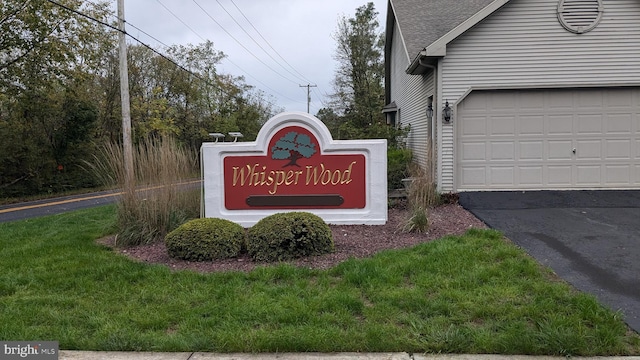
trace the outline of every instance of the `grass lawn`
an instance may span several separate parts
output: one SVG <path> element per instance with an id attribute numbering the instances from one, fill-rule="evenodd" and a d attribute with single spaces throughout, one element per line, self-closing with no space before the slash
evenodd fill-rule
<path id="1" fill-rule="evenodd" d="M 603 308 L 593 297 L 575 291 L 492 230 L 472 230 L 463 236 L 446 238 L 407 249 L 383 252 L 370 259 L 350 260 L 330 270 L 311 270 L 282 265 L 259 268 L 249 273 L 215 273 L 173 272 L 162 266 L 137 263 L 96 244 L 94 240 L 114 230 L 115 212 L 113 205 L 88 210 L 25 221 L 0 224 L 0 340 L 58 340 L 62 349 L 157 351 L 272 352 L 319 351 L 487 353 L 570 355 L 640 355 L 640 337 L 627 329 L 620 315 Z"/>

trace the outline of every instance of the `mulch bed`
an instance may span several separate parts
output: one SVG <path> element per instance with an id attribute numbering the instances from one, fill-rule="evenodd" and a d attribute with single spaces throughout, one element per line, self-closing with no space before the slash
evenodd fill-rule
<path id="1" fill-rule="evenodd" d="M 330 225 L 333 234 L 335 246 L 335 253 L 301 259 L 291 262 L 297 266 L 318 269 L 326 269 L 334 266 L 350 258 L 365 258 L 383 250 L 409 247 L 449 235 L 459 235 L 471 228 L 486 228 L 486 225 L 458 204 L 448 204 L 439 206 L 430 210 L 429 217 L 429 230 L 424 233 L 410 233 L 401 231 L 403 224 L 410 215 L 408 210 L 401 204 L 388 210 L 388 222 L 384 225 Z M 126 248 L 118 248 L 114 246 L 115 235 L 98 240 L 101 244 L 111 247 L 118 252 L 137 261 L 153 264 L 162 264 L 174 270 L 191 270 L 204 273 L 220 271 L 250 271 L 258 266 L 265 266 L 270 264 L 253 262 L 246 254 L 236 259 L 194 262 L 180 260 L 169 257 L 163 242 Z"/>

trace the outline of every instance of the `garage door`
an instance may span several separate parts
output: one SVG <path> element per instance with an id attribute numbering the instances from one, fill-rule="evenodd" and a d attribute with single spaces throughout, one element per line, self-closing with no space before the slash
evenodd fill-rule
<path id="1" fill-rule="evenodd" d="M 459 190 L 501 189 L 505 190 L 524 189 L 640 188 L 640 88 L 612 88 L 608 89 L 473 91 L 457 106 L 456 143 L 456 183 Z"/>

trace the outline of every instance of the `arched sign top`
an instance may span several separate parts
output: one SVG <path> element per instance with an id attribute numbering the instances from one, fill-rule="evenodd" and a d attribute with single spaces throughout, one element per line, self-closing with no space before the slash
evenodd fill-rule
<path id="1" fill-rule="evenodd" d="M 259 132 L 256 139 L 256 143 L 264 148 L 265 148 L 275 135 L 275 133 L 282 130 L 283 128 L 291 126 L 299 126 L 305 128 L 315 136 L 319 142 L 320 149 L 325 149 L 331 146 L 333 139 L 331 133 L 323 122 L 317 118 L 309 114 L 301 112 L 286 112 L 277 115 L 269 119 L 263 126 Z"/>

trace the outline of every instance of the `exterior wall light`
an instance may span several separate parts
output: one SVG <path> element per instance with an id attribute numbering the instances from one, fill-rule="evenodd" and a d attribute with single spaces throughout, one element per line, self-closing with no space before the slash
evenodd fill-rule
<path id="1" fill-rule="evenodd" d="M 444 107 L 442 112 L 443 116 L 443 121 L 446 123 L 450 123 L 452 118 L 453 112 L 450 106 L 449 105 L 448 100 L 447 100 Z"/>
<path id="2" fill-rule="evenodd" d="M 433 117 L 433 108 L 432 104 L 429 104 L 427 107 L 426 111 L 426 115 L 428 119 L 432 119 Z"/>

